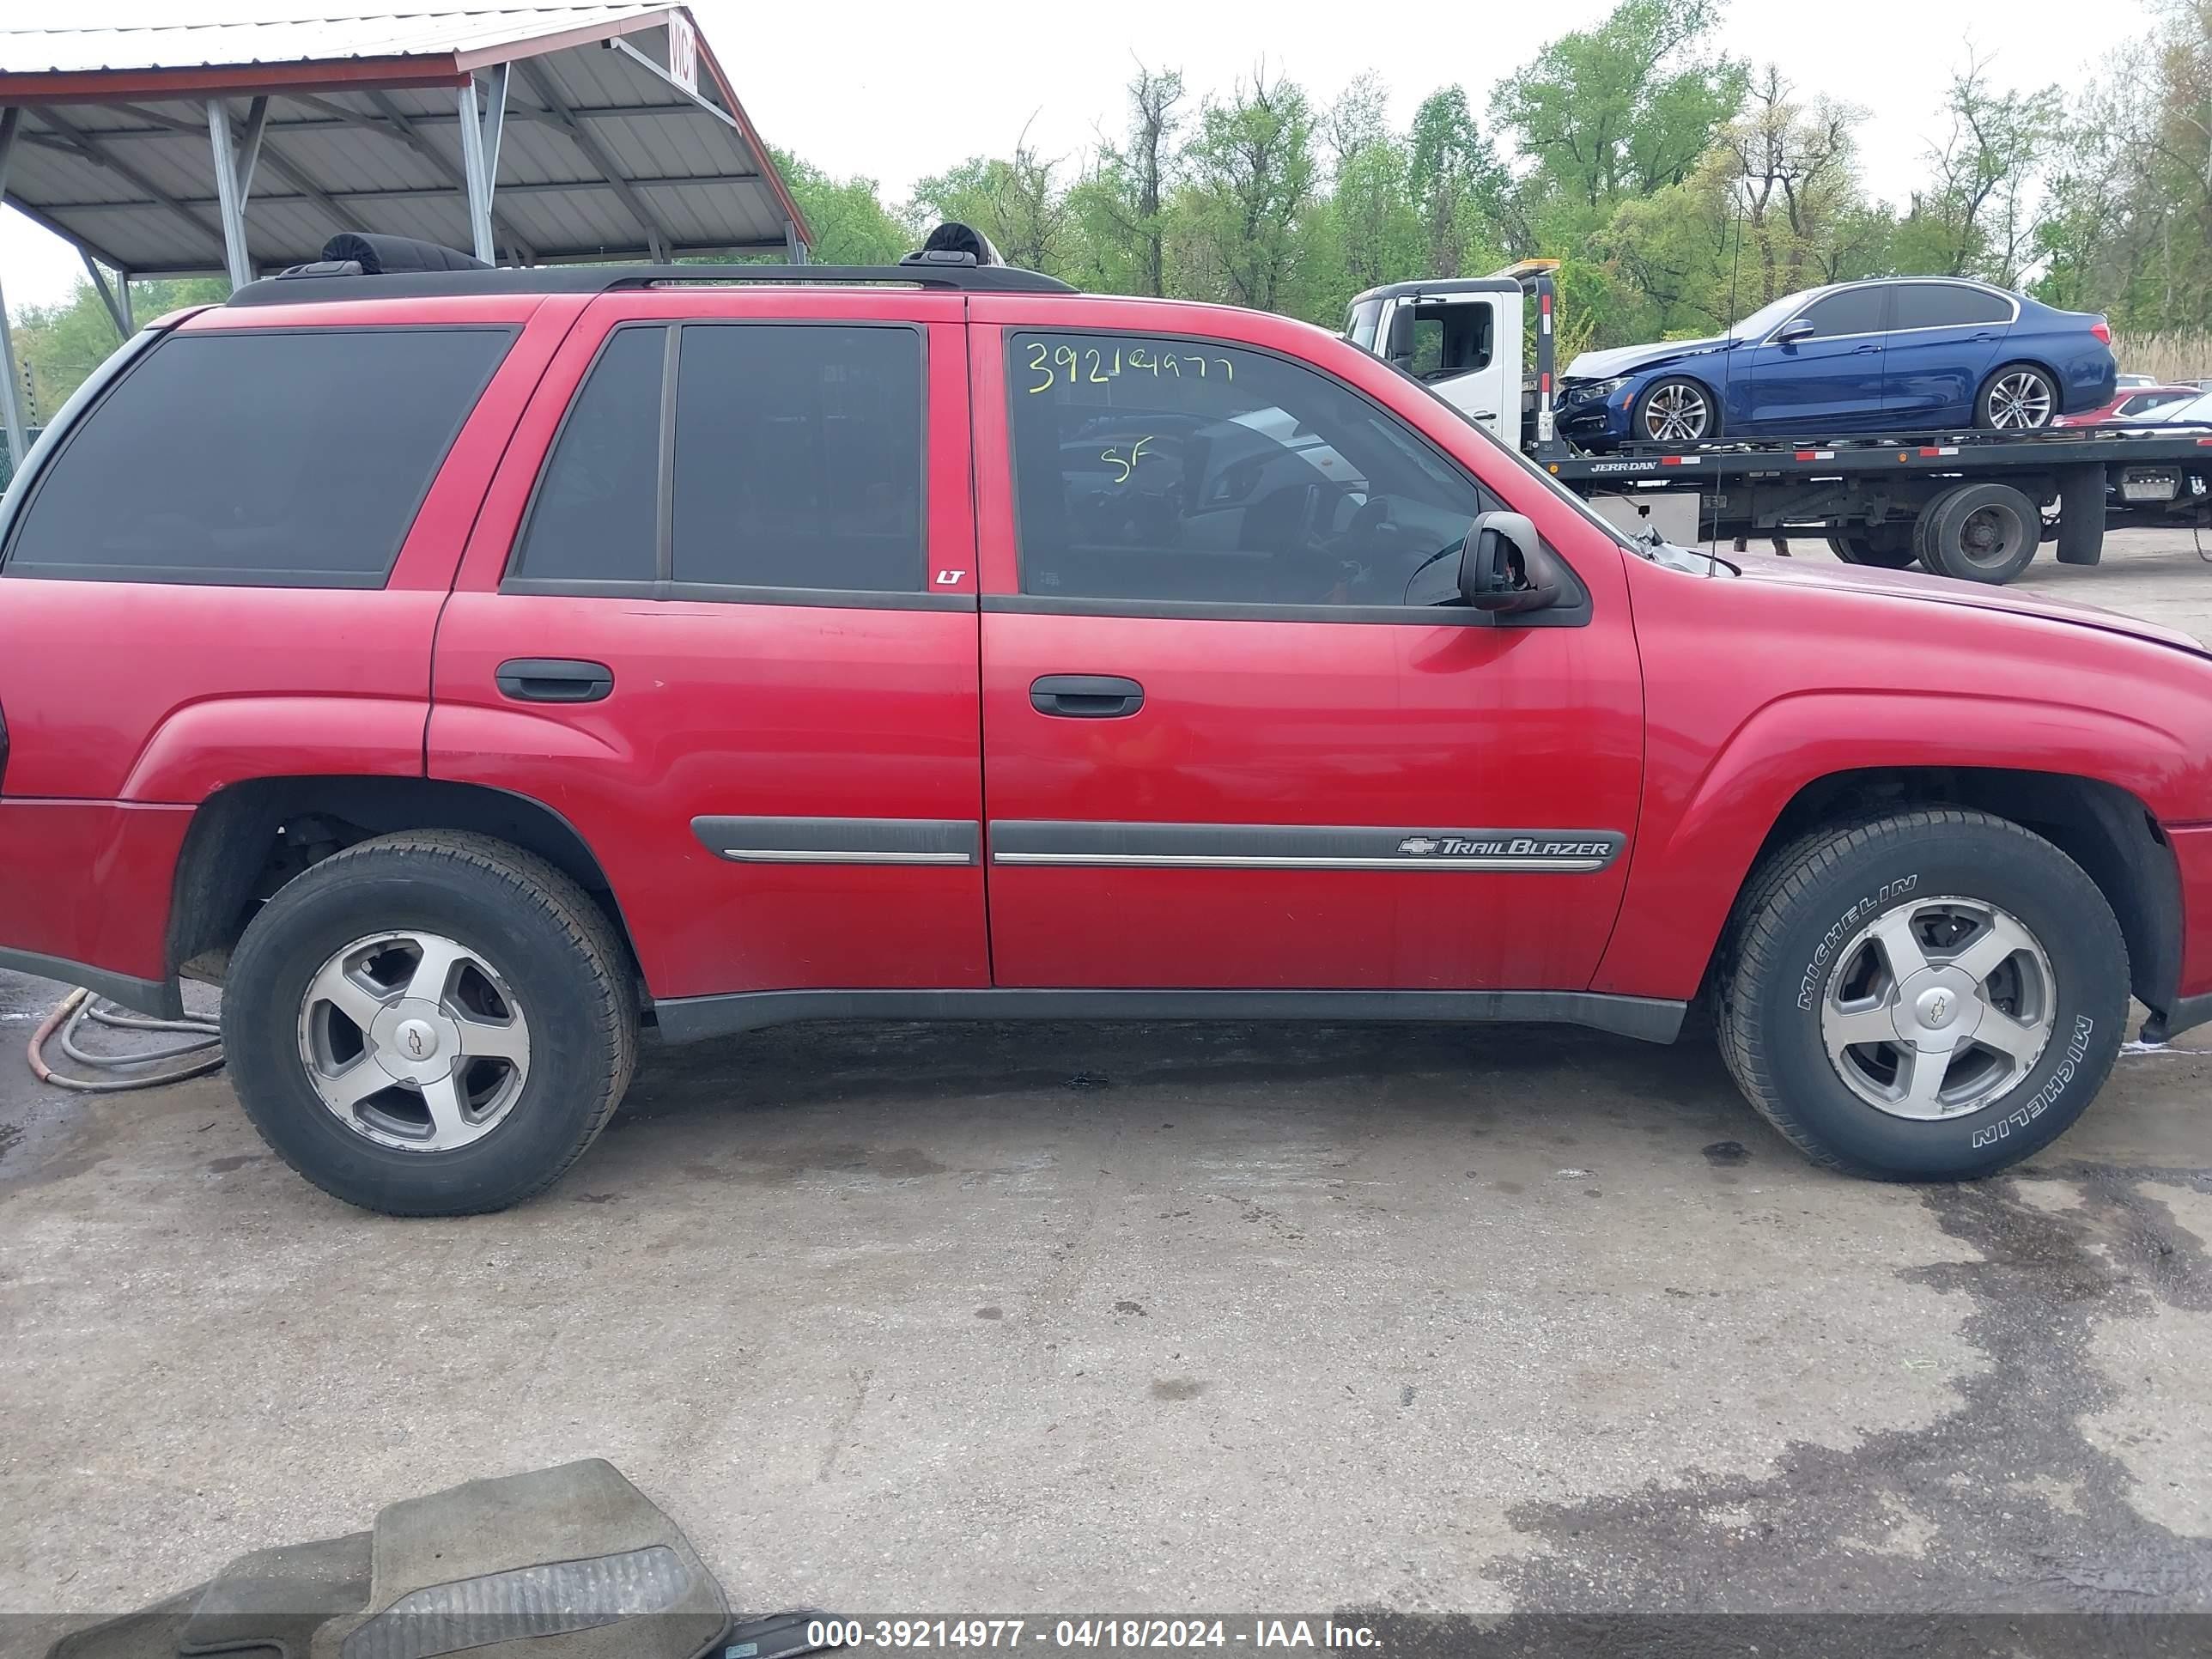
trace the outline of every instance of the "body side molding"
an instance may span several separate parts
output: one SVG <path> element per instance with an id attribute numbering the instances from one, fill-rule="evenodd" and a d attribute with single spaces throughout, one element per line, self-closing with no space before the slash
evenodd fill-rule
<path id="1" fill-rule="evenodd" d="M 654 1008 L 663 1041 L 679 1044 L 784 1024 L 822 1020 L 1002 1020 L 1006 1019 L 1378 1021 L 1569 1024 L 1663 1044 L 1674 1041 L 1687 1009 L 1686 1002 L 1579 992 L 1462 990 L 1158 990 L 988 988 L 940 990 L 812 990 L 760 992 L 660 1000 Z"/>
<path id="2" fill-rule="evenodd" d="M 1592 873 L 1608 867 L 1625 847 L 1626 836 L 1609 830 L 1478 829 L 1028 820 L 996 820 L 990 823 L 991 860 L 994 865 L 1543 873 Z"/>
<path id="3" fill-rule="evenodd" d="M 703 816 L 692 819 L 693 834 L 715 856 L 734 862 L 974 866 L 980 859 L 981 825 L 975 821 L 895 818 L 737 817 Z"/>

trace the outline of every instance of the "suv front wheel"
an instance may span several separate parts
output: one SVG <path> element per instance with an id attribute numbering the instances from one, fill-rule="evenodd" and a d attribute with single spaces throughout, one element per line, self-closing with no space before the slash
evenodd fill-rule
<path id="1" fill-rule="evenodd" d="M 2120 1045 L 2129 982 L 2126 948 L 2110 907 L 2092 880 L 2056 846 L 2014 823 L 1976 811 L 1912 811 L 1817 832 L 1785 848 L 1766 865 L 1738 911 L 1733 963 L 1721 977 L 1719 1021 L 1723 1055 L 1748 1100 L 1775 1127 L 1819 1163 L 1862 1176 L 1899 1180 L 1957 1180 L 1990 1175 L 2042 1149 L 2071 1125 L 2103 1085 Z"/>
<path id="2" fill-rule="evenodd" d="M 366 841 L 321 861 L 278 891 L 247 928 L 228 974 L 222 1012 L 226 1050 L 240 1101 L 265 1141 L 297 1171 L 333 1195 L 361 1207 L 397 1215 L 458 1215 L 507 1208 L 552 1184 L 596 1138 L 626 1090 L 635 1062 L 638 1006 L 625 949 L 606 916 L 571 879 L 543 860 L 489 836 L 422 830 Z"/>

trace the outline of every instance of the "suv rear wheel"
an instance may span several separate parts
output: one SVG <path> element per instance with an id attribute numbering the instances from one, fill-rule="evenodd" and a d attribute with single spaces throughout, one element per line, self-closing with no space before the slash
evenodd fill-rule
<path id="1" fill-rule="evenodd" d="M 1863 1176 L 1898 1180 L 1957 1180 L 1987 1176 L 2042 1149 L 2073 1122 L 2100 1088 L 2118 1051 L 2127 999 L 2127 952 L 2112 911 L 2094 884 L 2060 849 L 2015 824 L 1981 812 L 1945 809 L 1906 812 L 1815 833 L 1782 851 L 1762 871 L 1738 912 L 1733 964 L 1721 978 L 1720 1039 L 1725 1061 L 1753 1107 L 1817 1163 Z"/>
<path id="2" fill-rule="evenodd" d="M 247 928 L 228 975 L 222 1013 L 226 1051 L 240 1103 L 266 1142 L 302 1176 L 346 1202 L 395 1215 L 454 1215 L 505 1208 L 551 1185 L 595 1139 L 626 1090 L 635 1062 L 638 1007 L 626 951 L 605 915 L 569 878 L 541 860 L 489 836 L 425 830 L 369 840 L 323 860 L 279 890 Z"/>

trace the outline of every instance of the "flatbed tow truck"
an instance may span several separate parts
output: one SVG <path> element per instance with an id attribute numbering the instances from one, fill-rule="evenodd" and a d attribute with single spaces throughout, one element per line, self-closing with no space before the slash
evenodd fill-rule
<path id="1" fill-rule="evenodd" d="M 2097 564 L 2108 526 L 2212 527 L 2212 427 L 2058 428 L 2022 433 L 1943 430 L 1824 435 L 1667 447 L 1631 445 L 1601 454 L 1584 453 L 1559 434 L 1554 422 L 1556 261 L 1528 261 L 1486 276 L 1395 283 L 1356 295 L 1348 310 L 1346 337 L 1425 382 L 1438 396 L 1631 529 L 1640 520 L 1676 541 L 1771 540 L 1784 552 L 1791 538 L 1821 538 L 1844 562 L 1898 569 L 1917 562 L 1939 574 L 1994 585 L 2013 580 L 2050 540 L 2062 564 Z"/>

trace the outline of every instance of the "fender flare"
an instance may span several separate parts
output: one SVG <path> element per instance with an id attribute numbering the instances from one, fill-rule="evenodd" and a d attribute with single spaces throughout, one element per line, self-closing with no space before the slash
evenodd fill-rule
<path id="1" fill-rule="evenodd" d="M 2039 773 L 2087 781 L 2120 790 L 2156 815 L 2174 777 L 2193 763 L 2177 735 L 2127 714 L 2062 704 L 1904 690 L 1809 691 L 1775 700 L 1754 711 L 1717 751 L 1692 788 L 1676 803 L 1656 798 L 1650 781 L 1617 926 L 1589 989 L 1603 993 L 1685 998 L 1694 994 L 1730 912 L 1787 807 L 1811 785 L 1852 774 L 1911 771 Z"/>

